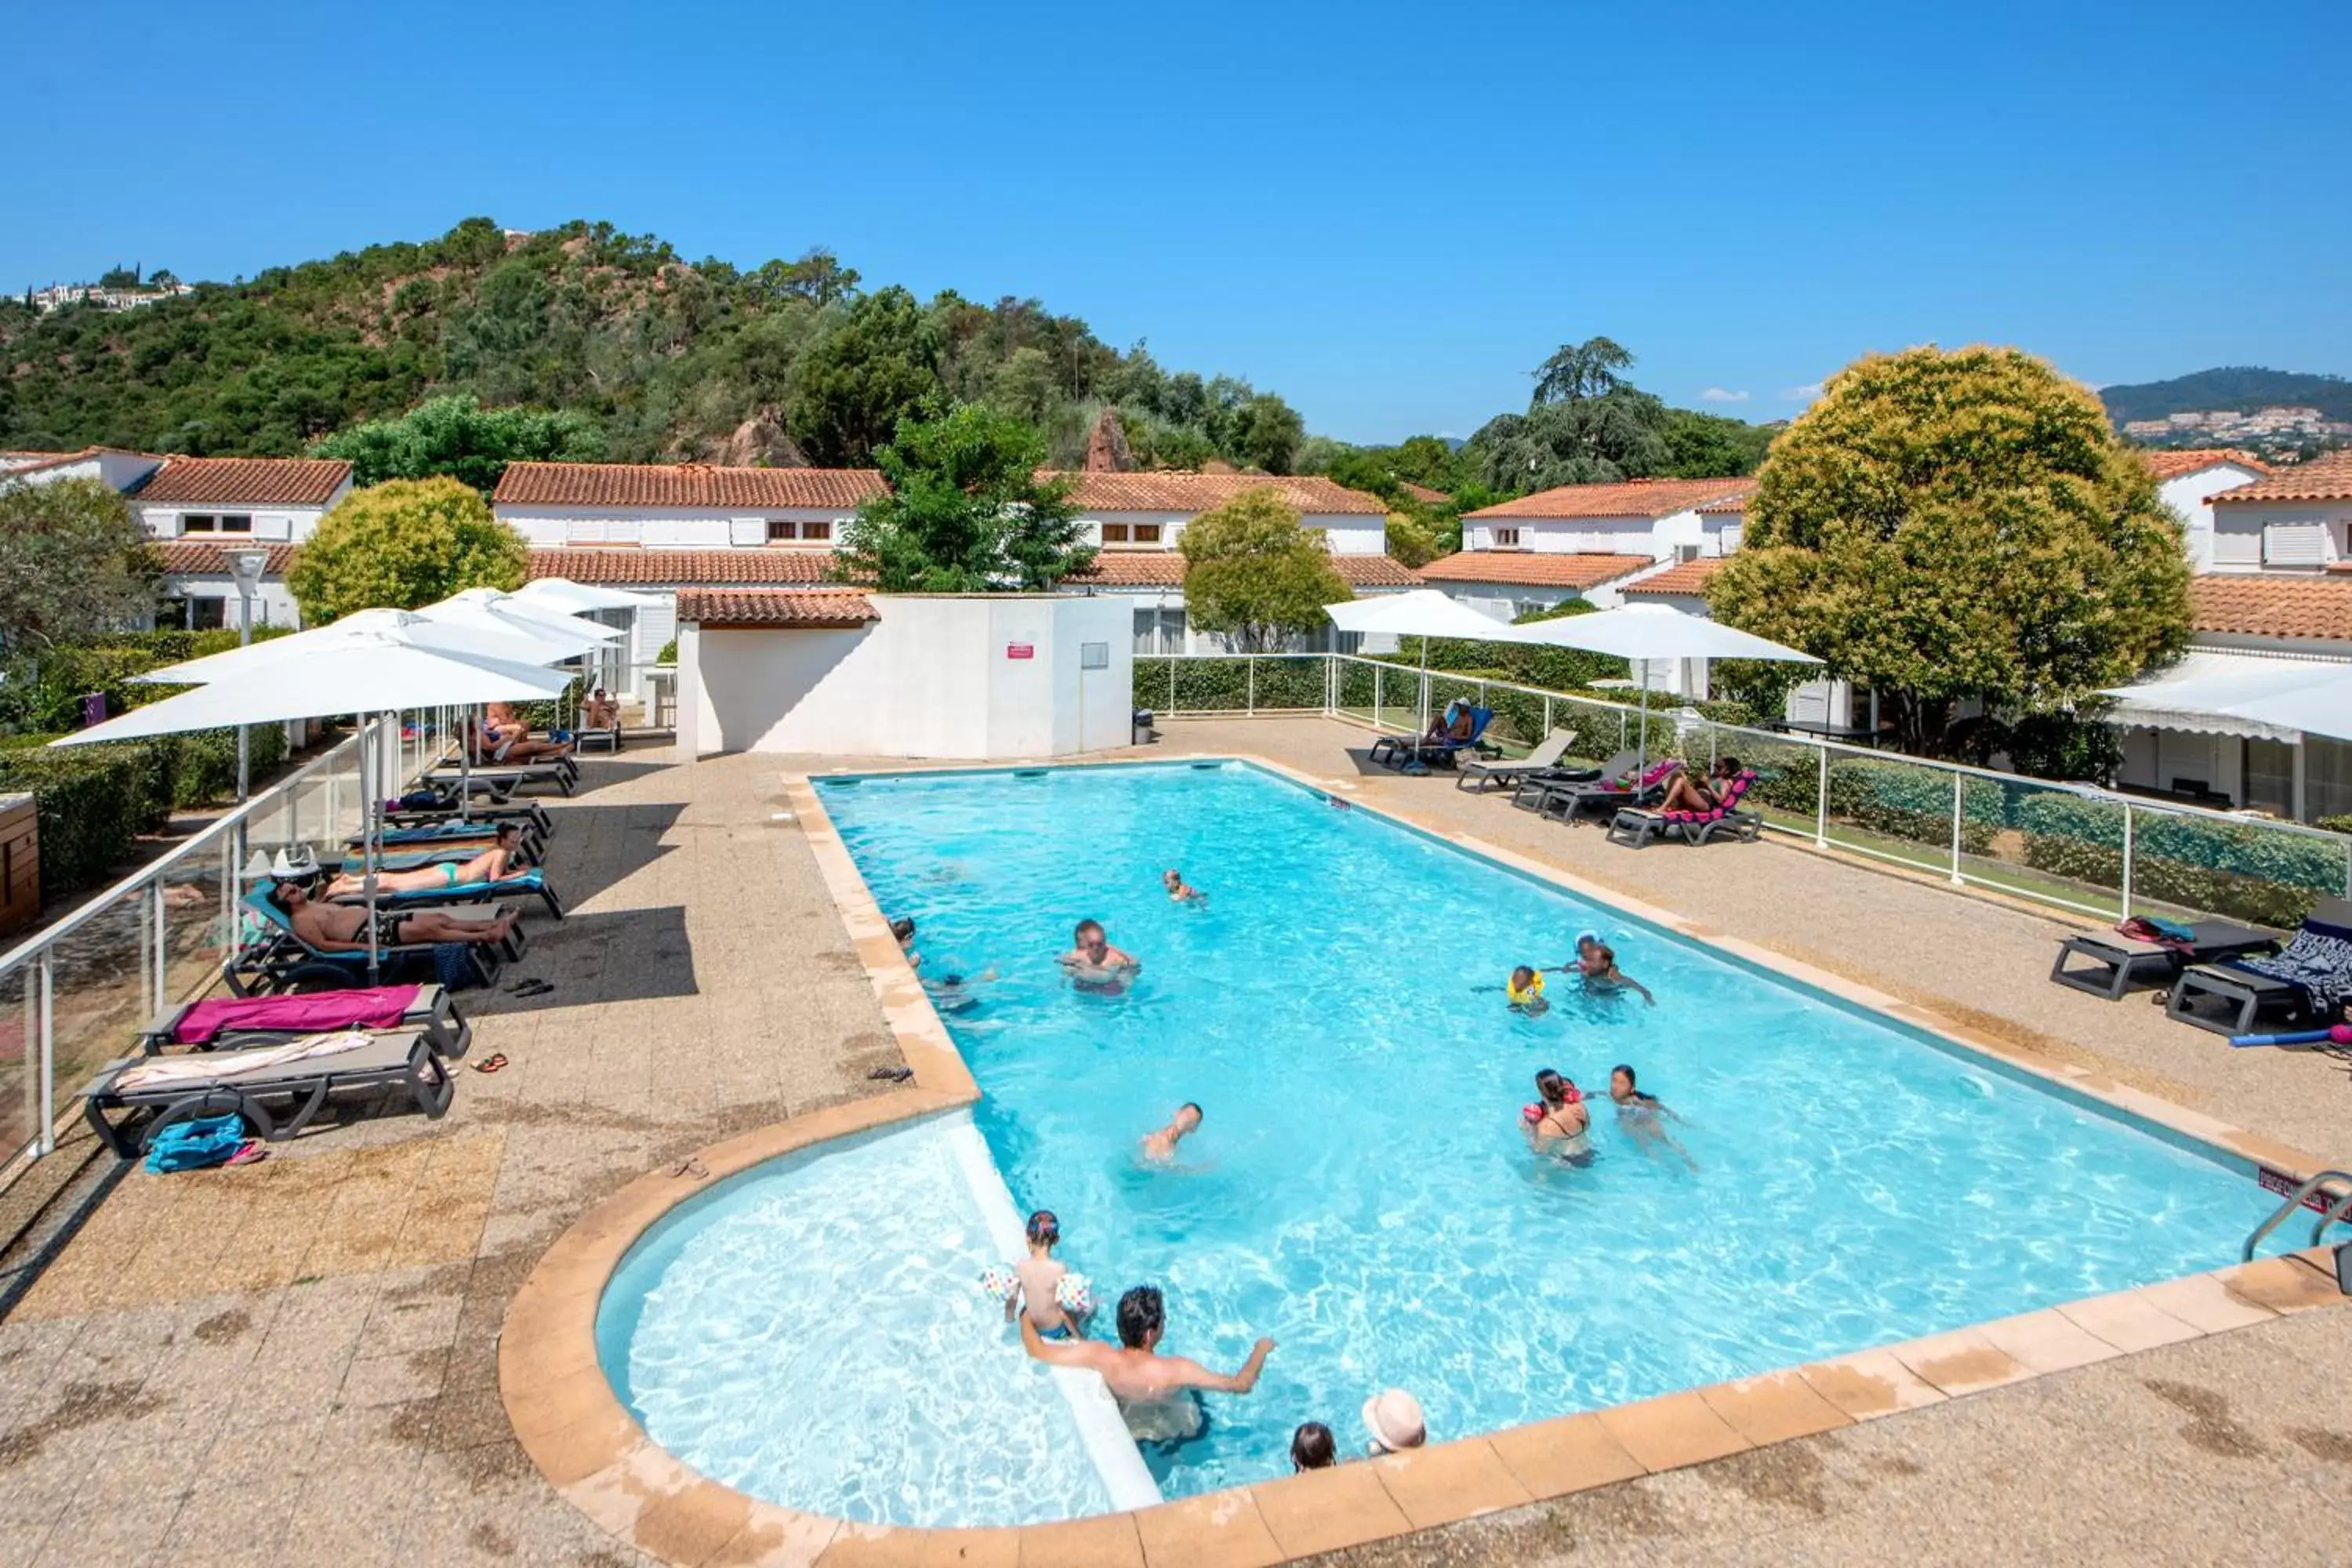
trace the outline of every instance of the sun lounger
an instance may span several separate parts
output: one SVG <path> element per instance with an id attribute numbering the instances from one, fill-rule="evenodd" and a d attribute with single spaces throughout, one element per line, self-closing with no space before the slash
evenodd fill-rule
<path id="1" fill-rule="evenodd" d="M 543 868 L 533 867 L 516 876 L 486 882 L 467 882 L 404 890 L 379 890 L 375 900 L 379 907 L 412 910 L 428 907 L 473 904 L 503 897 L 536 896 L 554 918 L 561 921 L 565 916 L 560 899 L 545 879 Z M 353 892 L 337 897 L 334 901 L 343 905 L 366 903 L 364 892 Z"/>
<path id="2" fill-rule="evenodd" d="M 552 784 L 567 795 L 572 794 L 577 779 L 577 768 L 567 760 L 508 765 L 500 764 L 472 768 L 462 774 L 456 763 L 447 763 L 426 772 L 423 776 L 425 783 L 438 789 L 454 789 L 462 786 L 473 793 L 487 795 L 499 800 L 533 785 Z"/>
<path id="3" fill-rule="evenodd" d="M 458 826 L 461 823 L 477 826 L 510 820 L 524 823 L 544 837 L 551 833 L 551 824 L 542 805 L 535 800 L 499 801 L 489 804 L 473 803 L 461 813 L 455 790 L 442 794 L 439 804 L 429 805 L 388 805 L 383 816 L 387 823 L 401 830 L 430 826 Z"/>
<path id="4" fill-rule="evenodd" d="M 1462 739 L 1433 740 L 1425 735 L 1384 736 L 1374 743 L 1370 760 L 1380 766 L 1402 767 L 1416 763 L 1425 766 L 1437 763 L 1452 766 L 1460 754 L 1483 745 L 1485 731 L 1494 717 L 1493 709 L 1474 707 L 1467 710 L 1472 723 L 1469 735 Z"/>
<path id="5" fill-rule="evenodd" d="M 382 871 L 412 870 L 431 865 L 465 863 L 495 846 L 495 837 L 486 836 L 472 839 L 456 839 L 435 845 L 392 845 L 378 849 L 375 865 Z M 339 868 L 346 874 L 359 875 L 366 868 L 365 852 L 354 849 L 346 851 Z M 527 832 L 516 852 L 520 863 L 528 865 L 540 858 L 530 847 L 530 836 Z"/>
<path id="6" fill-rule="evenodd" d="M 2335 1022 L 2352 993 L 2352 903 L 2338 898 L 2322 898 L 2281 952 L 2233 958 L 2185 967 L 2171 989 L 2167 1013 L 2175 1019 L 2232 1037 L 2249 1031 L 2263 1017 Z"/>
<path id="7" fill-rule="evenodd" d="M 455 1093 L 450 1071 L 421 1028 L 378 1032 L 351 1031 L 300 1037 L 271 1047 L 167 1058 L 136 1055 L 107 1065 L 81 1090 L 87 1121 L 103 1142 L 124 1160 L 137 1158 L 156 1130 L 193 1116 L 236 1112 L 257 1137 L 274 1142 L 292 1138 L 305 1129 L 335 1093 L 404 1086 L 428 1119 L 444 1116 Z M 293 1099 L 293 1110 L 272 1115 L 263 1102 Z"/>
<path id="8" fill-rule="evenodd" d="M 446 847 L 457 843 L 476 842 L 487 847 L 503 822 L 477 815 L 469 819 L 454 818 L 422 823 L 402 827 L 387 827 L 379 837 L 380 847 L 387 852 L 409 852 Z M 519 826 L 534 859 L 543 846 L 541 830 L 536 822 L 528 816 L 505 818 Z M 363 849 L 367 836 L 357 834 L 346 837 L 347 850 L 354 852 Z"/>
<path id="9" fill-rule="evenodd" d="M 1515 783 L 1510 803 L 1518 809 L 1542 811 L 1547 795 L 1571 786 L 1593 786 L 1631 774 L 1641 763 L 1640 753 L 1629 748 L 1591 767 L 1557 766 L 1545 772 L 1523 776 Z"/>
<path id="10" fill-rule="evenodd" d="M 165 1008 L 152 1019 L 136 1041 L 144 1054 L 156 1055 L 175 1047 L 197 1050 L 239 1049 L 325 1030 L 410 1028 L 422 1030 L 436 1051 L 446 1058 L 462 1058 L 470 1047 L 471 1029 L 450 993 L 438 984 L 416 984 L 256 997 L 214 997 Z"/>
<path id="11" fill-rule="evenodd" d="M 2113 931 L 2081 933 L 2063 940 L 2050 973 L 2053 982 L 2111 1000 L 2118 1000 L 2135 984 L 2171 985 L 2188 966 L 2277 951 L 2276 933 L 2230 922 L 2206 921 L 2189 926 L 2189 936 L 2173 941 L 2153 941 Z"/>
<path id="12" fill-rule="evenodd" d="M 1458 763 L 1456 789 L 1470 789 L 1475 793 L 1484 794 L 1491 787 L 1503 785 L 1518 786 L 1524 780 L 1555 775 L 1574 740 L 1573 731 L 1553 730 L 1525 757 L 1513 763 L 1474 758 Z"/>
<path id="13" fill-rule="evenodd" d="M 236 997 L 354 988 L 367 985 L 367 951 L 320 950 L 296 934 L 287 916 L 258 891 L 240 899 L 239 909 L 254 932 L 222 966 L 224 980 Z M 524 950 L 523 931 L 518 922 L 504 942 L 448 944 L 454 974 L 440 971 L 436 944 L 421 943 L 378 949 L 379 974 L 393 974 L 429 966 L 441 984 L 494 985 L 505 962 L 520 957 Z M 477 905 L 461 912 L 494 920 L 497 906 Z"/>
<path id="14" fill-rule="evenodd" d="M 1606 770 L 1596 779 L 1540 784 L 1535 808 L 1539 815 L 1570 824 L 1586 813 L 1598 816 L 1622 809 L 1650 805 L 1662 797 L 1667 781 L 1683 764 L 1678 759 L 1664 759 L 1651 763 L 1636 779 L 1630 771 L 1635 763 Z"/>
<path id="15" fill-rule="evenodd" d="M 1752 842 L 1760 837 L 1763 818 L 1753 809 L 1741 809 L 1741 803 L 1757 780 L 1753 771 L 1742 771 L 1729 781 L 1717 806 L 1706 811 L 1625 808 L 1617 811 L 1607 832 L 1608 840 L 1640 849 L 1655 838 L 1677 838 L 1696 847 L 1722 837 Z"/>

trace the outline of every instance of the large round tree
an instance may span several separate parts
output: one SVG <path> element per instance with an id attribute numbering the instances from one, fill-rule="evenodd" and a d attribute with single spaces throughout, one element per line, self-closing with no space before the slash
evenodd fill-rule
<path id="1" fill-rule="evenodd" d="M 1881 693 L 1907 749 L 1945 750 L 1956 704 L 1973 698 L 2007 718 L 2050 712 L 2131 677 L 2187 644 L 2189 573 L 2178 520 L 2159 502 L 2150 470 L 2115 437 L 2097 397 L 2035 358 L 2011 349 L 1978 347 L 1947 353 L 1931 346 L 1857 361 L 1829 382 L 1821 399 L 1773 443 L 1749 504 L 1742 545 L 1708 585 L 1711 609 L 1726 623 L 1794 645 L 1824 658 L 1832 674 Z"/>
<path id="2" fill-rule="evenodd" d="M 329 512 L 287 571 L 287 581 L 308 626 L 323 625 L 361 608 L 416 608 L 476 585 L 511 590 L 522 584 L 529 567 L 529 546 L 520 532 L 495 519 L 479 492 L 451 477 L 393 481 L 354 491 Z"/>

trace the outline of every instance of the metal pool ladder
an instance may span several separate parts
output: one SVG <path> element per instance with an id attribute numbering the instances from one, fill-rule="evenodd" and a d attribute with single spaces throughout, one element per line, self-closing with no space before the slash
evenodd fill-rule
<path id="1" fill-rule="evenodd" d="M 2333 1181 L 2345 1184 L 2346 1191 L 2325 1208 L 2312 1233 L 2310 1246 L 2317 1247 L 2329 1226 L 2339 1223 L 2352 1223 L 2352 1172 L 2327 1170 L 2316 1173 L 2298 1185 L 2278 1208 L 2248 1237 L 2242 1252 L 2242 1261 L 2252 1261 L 2262 1240 L 2303 1208 L 2308 1197 Z"/>

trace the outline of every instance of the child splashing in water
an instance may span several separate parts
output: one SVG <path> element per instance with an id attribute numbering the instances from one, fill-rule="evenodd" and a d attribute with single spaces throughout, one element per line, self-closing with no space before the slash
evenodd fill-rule
<path id="1" fill-rule="evenodd" d="M 1541 1016 L 1548 1010 L 1549 1005 L 1544 996 L 1544 983 L 1540 973 L 1533 967 L 1522 964 L 1513 968 L 1506 984 L 1500 988 L 1507 994 L 1508 1010 L 1528 1017 Z M 1486 986 L 1476 989 L 1490 991 L 1497 988 Z"/>
<path id="2" fill-rule="evenodd" d="M 1580 1166 L 1591 1163 L 1593 1156 L 1590 1137 L 1590 1111 L 1574 1082 L 1554 1069 L 1545 1068 L 1535 1075 L 1539 1101 L 1523 1108 L 1522 1123 L 1531 1152 Z"/>
<path id="3" fill-rule="evenodd" d="M 1191 908 L 1205 909 L 1209 900 L 1206 893 L 1186 882 L 1178 868 L 1171 868 L 1163 872 L 1162 882 L 1171 901 Z"/>
<path id="4" fill-rule="evenodd" d="M 1062 1300 L 1064 1282 L 1071 1277 L 1066 1266 L 1052 1255 L 1060 1239 L 1057 1216 L 1050 1211 L 1039 1210 L 1028 1216 L 1025 1231 L 1029 1255 L 1013 1268 L 1017 1286 L 1005 1299 L 1005 1318 L 1009 1323 L 1024 1311 L 1044 1339 L 1054 1341 L 1070 1339 L 1082 1326 L 1076 1315 L 1066 1310 Z"/>

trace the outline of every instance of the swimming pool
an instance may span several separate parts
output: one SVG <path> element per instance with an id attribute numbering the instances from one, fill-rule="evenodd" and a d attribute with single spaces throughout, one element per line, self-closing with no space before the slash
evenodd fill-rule
<path id="1" fill-rule="evenodd" d="M 1280 1342 L 1252 1396 L 1215 1399 L 1204 1437 L 1145 1458 L 1170 1497 L 1280 1474 L 1293 1426 L 1318 1417 L 1360 1448 L 1361 1403 L 1387 1385 L 1414 1392 L 1441 1439 L 1745 1375 L 2222 1265 L 2273 1203 L 2242 1171 L 1863 1012 L 1252 767 L 1228 763 L 820 780 L 821 797 L 883 910 L 916 917 L 925 974 L 999 973 L 948 1025 L 984 1094 L 973 1118 L 1018 1205 L 1058 1211 L 1067 1259 L 1108 1300 L 1133 1282 L 1166 1289 L 1170 1350 L 1230 1369 L 1261 1332 Z M 1603 1106 L 1595 1116 L 1596 1162 L 1579 1170 L 1531 1158 L 1517 1128 L 1537 1068 L 1558 1067 L 1599 1093 L 1621 1060 L 1676 1110 L 1695 1165 L 1635 1145 Z M 1507 1013 L 1498 986 L 1514 963 L 1559 963 L 1580 928 L 1598 928 L 1659 1001 L 1585 998 L 1555 977 L 1552 1012 L 1534 1020 Z M 1073 993 L 1054 965 L 1076 918 L 1096 917 L 1146 964 L 1139 984 L 1117 998 Z M 1009 1332 L 974 1305 L 968 1247 L 924 1281 L 939 1294 L 925 1346 L 971 1333 L 976 1355 L 1006 1349 Z M 1177 1172 L 1144 1169 L 1136 1141 L 1189 1099 L 1207 1110 Z M 821 1363 L 730 1363 L 782 1412 L 806 1405 Z M 855 1403 L 915 1397 L 921 1364 L 913 1353 L 853 1375 L 881 1382 Z M 1211 893 L 1205 910 L 1171 906 L 1157 884 L 1169 865 Z M 965 1441 L 997 1442 L 990 1409 L 963 1412 Z M 785 1478 L 778 1500 L 824 1507 Z"/>

